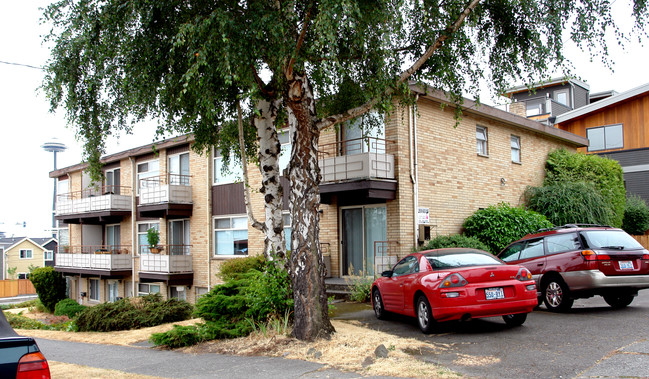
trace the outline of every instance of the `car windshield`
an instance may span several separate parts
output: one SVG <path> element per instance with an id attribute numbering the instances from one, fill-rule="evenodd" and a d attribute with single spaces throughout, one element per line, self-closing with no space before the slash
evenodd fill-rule
<path id="1" fill-rule="evenodd" d="M 635 239 L 623 231 L 607 230 L 599 230 L 595 231 L 583 231 L 582 234 L 586 239 L 589 247 L 593 249 L 629 250 L 638 250 L 644 248 Z"/>
<path id="2" fill-rule="evenodd" d="M 505 263 L 490 255 L 478 253 L 466 252 L 468 253 L 457 253 L 434 255 L 425 255 L 434 270 L 437 270 L 451 268 L 457 268 L 470 266 L 491 265 L 501 265 Z"/>

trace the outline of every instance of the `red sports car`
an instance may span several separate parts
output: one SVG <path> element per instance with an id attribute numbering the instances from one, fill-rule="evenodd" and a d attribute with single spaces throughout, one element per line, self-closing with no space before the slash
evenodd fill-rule
<path id="1" fill-rule="evenodd" d="M 521 266 L 506 265 L 503 261 L 484 251 L 464 248 L 449 248 L 412 253 L 401 260 L 390 271 L 386 271 L 372 284 L 372 303 L 377 319 L 384 319 L 387 311 L 416 317 L 420 328 L 425 333 L 432 332 L 436 322 L 453 320 L 501 316 L 508 325 L 518 326 L 525 322 L 527 315 L 537 304 L 537 292 L 535 283 L 529 270 Z"/>

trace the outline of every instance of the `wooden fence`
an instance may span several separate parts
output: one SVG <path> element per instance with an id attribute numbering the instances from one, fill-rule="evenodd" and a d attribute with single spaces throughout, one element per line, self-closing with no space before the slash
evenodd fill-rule
<path id="1" fill-rule="evenodd" d="M 35 288 L 30 280 L 26 279 L 18 279 L 16 280 L 0 280 L 0 298 L 7 297 L 12 297 L 22 295 L 31 295 L 36 294 Z"/>
<path id="2" fill-rule="evenodd" d="M 649 235 L 645 235 L 633 235 L 632 237 L 638 241 L 645 249 L 649 249 Z"/>

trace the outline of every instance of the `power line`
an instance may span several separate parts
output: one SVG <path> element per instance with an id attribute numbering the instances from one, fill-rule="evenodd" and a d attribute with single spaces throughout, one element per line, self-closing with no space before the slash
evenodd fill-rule
<path id="1" fill-rule="evenodd" d="M 0 64 L 3 64 L 12 65 L 30 68 L 34 69 L 43 70 L 44 68 L 42 67 L 25 64 L 11 62 L 1 61 L 0 59 Z"/>

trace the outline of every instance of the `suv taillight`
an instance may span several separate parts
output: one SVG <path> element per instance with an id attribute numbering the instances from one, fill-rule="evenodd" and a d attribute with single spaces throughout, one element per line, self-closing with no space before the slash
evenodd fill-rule
<path id="1" fill-rule="evenodd" d="M 611 260 L 611 256 L 604 254 L 598 254 L 591 250 L 585 250 L 581 252 L 581 254 L 585 260 L 590 261 L 606 261 Z"/>
<path id="2" fill-rule="evenodd" d="M 48 363 L 44 356 L 39 352 L 25 354 L 19 361 L 18 367 L 16 375 L 16 379 L 50 379 L 51 377 Z"/>

